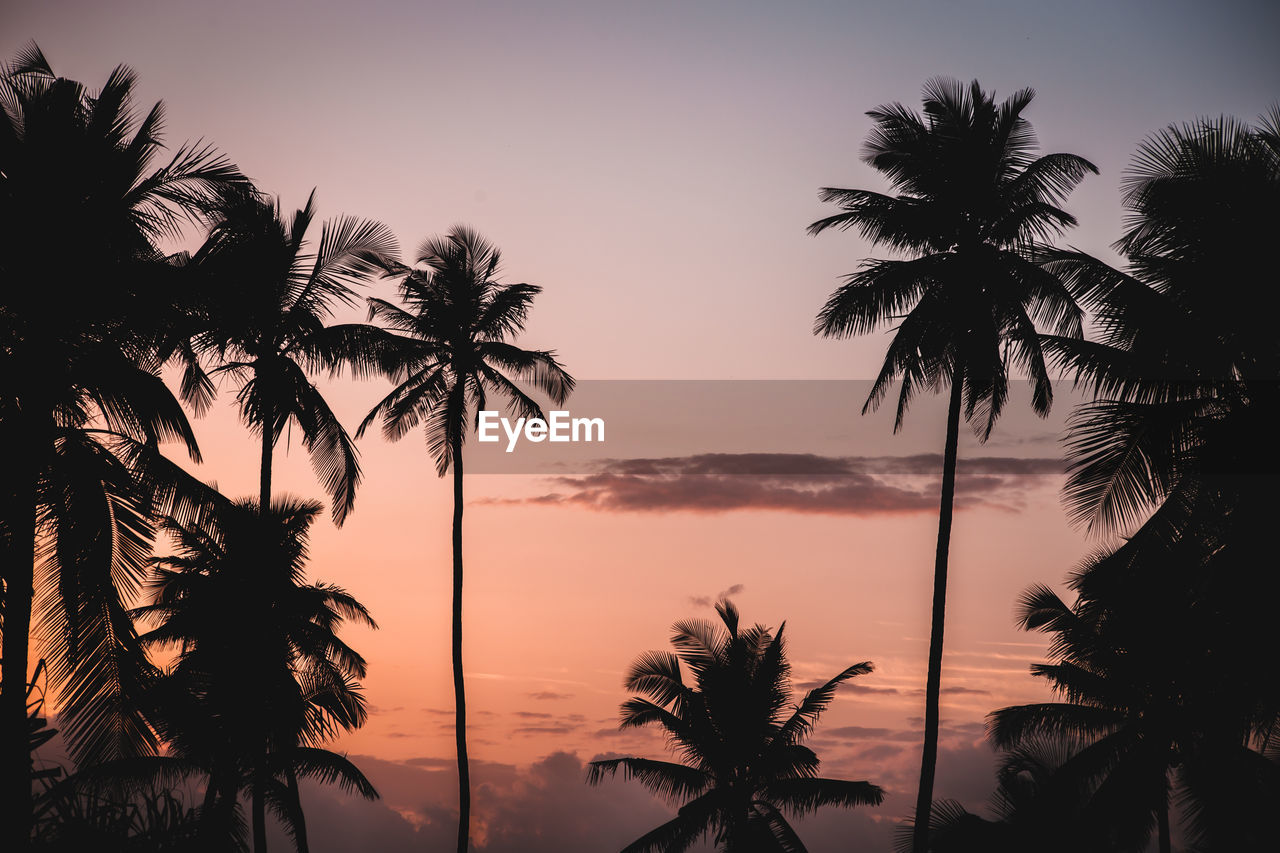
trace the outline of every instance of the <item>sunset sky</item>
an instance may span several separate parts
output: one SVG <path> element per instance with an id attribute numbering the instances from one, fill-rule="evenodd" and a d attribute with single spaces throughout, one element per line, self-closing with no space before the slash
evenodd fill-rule
<path id="1" fill-rule="evenodd" d="M 877 252 L 854 234 L 805 235 L 805 225 L 831 212 L 816 200 L 819 186 L 884 188 L 859 155 L 874 106 L 895 100 L 918 109 L 921 85 L 935 74 L 977 80 L 1001 98 L 1026 85 L 1038 92 L 1028 111 L 1044 152 L 1071 151 L 1099 165 L 1066 204 L 1082 223 L 1061 241 L 1107 258 L 1123 224 L 1119 184 L 1135 145 L 1165 124 L 1225 113 L 1250 121 L 1280 98 L 1280 9 L 1267 2 L 732 3 L 118 2 L 9 1 L 0 14 L 0 57 L 35 38 L 58 73 L 98 87 L 118 62 L 139 72 L 139 108 L 165 100 L 169 146 L 204 137 L 230 156 L 257 185 L 293 210 L 315 186 L 321 215 L 354 214 L 386 222 L 409 260 L 422 239 L 466 222 L 503 248 L 506 280 L 542 284 L 522 345 L 553 349 L 585 388 L 566 408 L 585 416 L 624 398 L 597 453 L 555 476 L 516 472 L 468 476 L 466 634 L 477 851 L 615 850 L 671 814 L 634 784 L 586 788 L 582 763 L 605 754 L 662 755 L 660 738 L 616 732 L 624 669 L 641 650 L 666 648 L 672 621 L 713 614 L 710 603 L 728 593 L 749 622 L 785 623 L 798 684 L 825 678 L 862 659 L 877 669 L 842 692 L 813 739 L 827 776 L 872 780 L 891 792 L 879 810 L 825 813 L 799 825 L 813 853 L 861 838 L 884 848 L 894 820 L 911 810 L 918 761 L 940 460 L 887 460 L 942 452 L 942 401 L 921 400 L 895 437 L 890 412 L 858 418 L 866 383 L 833 383 L 788 413 L 786 383 L 675 380 L 867 380 L 878 368 L 886 334 L 840 342 L 812 336 L 813 317 L 842 275 Z M 414 850 L 449 843 L 456 800 L 449 665 L 450 482 L 436 477 L 420 434 L 391 445 L 373 431 L 360 442 L 365 478 L 353 516 L 339 531 L 324 516 L 315 529 L 309 577 L 343 584 L 370 608 L 381 629 L 346 633 L 369 660 L 369 725 L 340 743 L 385 795 L 378 804 L 357 804 L 330 790 L 308 793 L 313 850 Z M 1097 542 L 1068 524 L 1060 502 L 1059 443 L 1072 396 L 1065 386 L 1048 421 L 1030 418 L 1022 388 L 987 446 L 963 436 L 959 511 L 953 536 L 938 794 L 980 807 L 994 786 L 981 720 L 989 710 L 1045 695 L 1026 671 L 1045 645 L 1012 624 L 1016 596 L 1032 582 L 1057 584 Z M 689 470 L 690 456 L 715 453 L 810 453 L 848 468 L 854 488 L 833 495 L 805 474 L 664 481 L 660 490 L 609 477 L 623 457 L 673 458 L 668 471 Z M 258 452 L 227 393 L 197 427 L 206 463 L 192 469 L 236 498 L 256 491 Z M 296 438 L 277 449 L 277 491 L 322 495 Z M 386 384 L 321 383 L 351 430 L 387 389 Z M 392 298 L 392 284 L 379 281 L 368 293 Z"/>

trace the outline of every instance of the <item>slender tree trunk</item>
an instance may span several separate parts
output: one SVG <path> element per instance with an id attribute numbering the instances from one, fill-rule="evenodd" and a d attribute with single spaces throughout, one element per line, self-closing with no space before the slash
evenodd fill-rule
<path id="1" fill-rule="evenodd" d="M 32 767 L 28 738 L 26 699 L 31 616 L 33 597 L 37 491 L 42 447 L 14 445 L 14 487 L 7 510 L 11 536 L 4 559 L 3 659 L 0 666 L 0 728 L 2 735 L 0 811 L 4 815 L 0 846 L 15 853 L 29 849 L 32 823 L 31 771 Z M 37 434 L 32 437 L 35 443 L 45 438 Z"/>
<path id="2" fill-rule="evenodd" d="M 928 853 L 930 821 L 936 766 L 940 712 L 940 691 L 949 546 L 954 500 L 959 428 L 963 387 L 963 368 L 958 366 L 953 374 L 948 414 L 934 580 L 931 632 L 926 695 L 924 742 L 913 834 L 913 853 Z"/>
<path id="3" fill-rule="evenodd" d="M 309 843 L 307 837 L 305 818 L 300 797 L 300 789 L 296 773 L 293 768 L 289 767 L 286 772 L 291 804 L 294 815 L 294 834 L 297 853 L 309 853 Z"/>
<path id="4" fill-rule="evenodd" d="M 268 757 L 268 741 L 264 733 L 258 757 L 260 764 L 252 795 L 252 827 L 254 843 L 254 853 L 266 853 L 267 847 L 265 820 L 265 796 L 266 774 L 265 769 Z M 260 515 L 264 520 L 270 511 L 273 438 L 271 428 L 271 417 L 263 417 L 262 428 L 259 502 Z"/>
<path id="5" fill-rule="evenodd" d="M 453 550 L 452 652 L 455 699 L 455 730 L 459 787 L 459 816 L 457 853 L 468 853 L 469 843 L 470 787 L 466 737 L 466 712 L 462 649 L 463 541 L 463 474 L 461 428 L 453 439 L 452 457 L 454 481 Z"/>
<path id="6" fill-rule="evenodd" d="M 264 518 L 268 513 L 270 508 L 271 494 L 273 438 L 271 432 L 271 425 L 268 418 L 264 418 L 262 426 L 262 437 L 259 498 L 260 502 L 260 513 Z"/>

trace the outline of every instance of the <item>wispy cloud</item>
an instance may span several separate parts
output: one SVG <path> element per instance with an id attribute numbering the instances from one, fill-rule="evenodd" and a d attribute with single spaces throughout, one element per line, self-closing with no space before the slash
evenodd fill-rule
<path id="1" fill-rule="evenodd" d="M 548 478 L 552 489 L 541 495 L 516 499 L 489 498 L 481 502 L 575 506 L 607 512 L 679 511 L 717 513 L 745 510 L 769 510 L 808 514 L 849 515 L 901 514 L 936 510 L 941 455 L 934 454 L 891 457 L 833 457 L 810 454 L 746 453 L 742 454 L 702 454 L 680 457 L 602 460 L 596 471 L 582 475 Z M 1028 488 L 1062 472 L 1060 459 L 1040 457 L 974 457 L 960 460 L 957 493 L 958 508 L 985 505 L 1009 508 Z"/>
<path id="2" fill-rule="evenodd" d="M 737 583 L 720 592 L 714 597 L 706 595 L 696 595 L 688 597 L 689 602 L 695 606 L 700 607 L 712 607 L 717 601 L 726 600 L 745 591 L 745 584 Z"/>

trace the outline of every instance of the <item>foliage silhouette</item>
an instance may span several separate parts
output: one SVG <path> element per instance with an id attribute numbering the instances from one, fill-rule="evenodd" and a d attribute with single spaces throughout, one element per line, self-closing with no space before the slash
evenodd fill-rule
<path id="1" fill-rule="evenodd" d="M 308 530 L 322 507 L 317 503 L 282 498 L 264 514 L 253 501 L 239 501 L 212 527 L 171 523 L 166 528 L 176 540 L 178 555 L 158 560 L 153 602 L 133 611 L 134 616 L 157 624 L 140 638 L 146 648 L 177 648 L 177 661 L 153 691 L 157 724 L 174 758 L 209 775 L 203 814 L 211 832 L 228 832 L 239 789 L 249 791 L 253 806 L 254 850 L 265 850 L 265 809 L 270 807 L 281 817 L 300 851 L 306 847 L 296 776 L 309 776 L 374 799 L 376 792 L 349 760 L 319 747 L 327 740 L 363 725 L 368 713 L 358 681 L 367 672 L 364 659 L 336 635 L 344 620 L 377 627 L 364 607 L 346 591 L 330 584 L 304 582 Z"/>
<path id="2" fill-rule="evenodd" d="M 1280 344 L 1258 311 L 1240 311 L 1255 300 L 1258 285 L 1274 277 L 1273 261 L 1262 248 L 1280 225 L 1280 108 L 1276 108 L 1255 127 L 1225 118 L 1169 127 L 1143 142 L 1125 179 L 1126 234 L 1114 245 L 1128 260 L 1129 272 L 1120 271 L 1081 251 L 1045 251 L 1042 259 L 1097 316 L 1098 342 L 1046 338 L 1048 352 L 1103 398 L 1076 412 L 1068 445 L 1073 464 L 1067 488 L 1068 504 L 1074 519 L 1102 531 L 1130 531 L 1154 510 L 1163 510 L 1147 533 L 1173 539 L 1200 500 L 1227 500 L 1244 485 L 1257 482 L 1240 474 L 1275 476 L 1280 470 L 1270 436 L 1277 413 L 1277 383 L 1280 378 Z"/>
<path id="3" fill-rule="evenodd" d="M 1074 154 L 1033 155 L 1037 138 L 1023 114 L 1035 92 L 1021 89 L 1000 105 L 977 84 L 934 78 L 923 89 L 923 117 L 900 104 L 887 104 L 867 113 L 875 122 L 862 158 L 885 176 L 896 196 L 858 189 L 822 189 L 820 199 L 838 204 L 842 211 L 811 224 L 809 232 L 855 228 L 865 238 L 909 258 L 866 260 L 829 299 L 818 316 L 815 331 L 831 338 L 869 333 L 885 322 L 899 322 L 863 411 L 878 408 L 894 380 L 900 383 L 894 430 L 901 427 L 911 400 L 919 391 L 950 387 L 934 587 L 925 717 L 925 740 L 916 815 L 929 814 L 936 763 L 946 587 L 959 425 L 962 412 L 984 441 L 1006 403 L 1010 364 L 1029 373 L 1034 410 L 1043 417 L 1049 410 L 1053 394 L 1036 324 L 1065 339 L 1081 336 L 1082 312 L 1060 280 L 1032 261 L 1037 245 L 1076 223 L 1059 205 L 1094 165 Z M 926 851 L 928 820 L 918 824 L 915 853 Z"/>
<path id="4" fill-rule="evenodd" d="M 1055 775 L 1080 794 L 1079 816 L 1093 825 L 1108 827 L 1113 845 L 1124 851 L 1144 851 L 1154 824 L 1162 853 L 1171 850 L 1170 806 L 1177 794 L 1190 838 L 1205 849 L 1264 850 L 1272 838 L 1271 814 L 1264 804 L 1280 796 L 1280 766 L 1264 752 L 1275 747 L 1278 718 L 1252 701 L 1247 684 L 1240 684 L 1243 666 L 1231 663 L 1214 621 L 1199 617 L 1199 601 L 1179 581 L 1202 570 L 1199 543 L 1190 541 L 1170 552 L 1160 586 L 1134 585 L 1113 591 L 1104 608 L 1086 602 L 1070 607 L 1046 587 L 1033 587 L 1022 597 L 1021 625 L 1051 634 L 1053 663 L 1032 665 L 1032 674 L 1047 679 L 1064 701 L 1003 708 L 990 716 L 991 732 L 998 746 L 1019 747 L 1045 739 L 1064 741 L 1073 747 Z"/>
<path id="5" fill-rule="evenodd" d="M 990 800 L 991 820 L 969 812 L 956 800 L 935 801 L 930 815 L 929 850 L 933 853 L 1019 853 L 1033 849 L 1045 853 L 1076 853 L 1087 850 L 1096 853 L 1114 853 L 1118 849 L 1112 841 L 1111 830 L 1083 810 L 1081 793 L 1071 779 L 1057 771 L 1074 753 L 1075 744 L 1063 739 L 1040 740 L 1032 738 L 1005 754 L 997 778 L 997 788 Z M 914 843 L 914 821 L 906 821 L 896 830 L 894 847 L 897 853 L 909 853 Z"/>
<path id="6" fill-rule="evenodd" d="M 701 620 L 676 622 L 672 642 L 678 653 L 647 652 L 634 661 L 625 685 L 640 694 L 622 703 L 622 728 L 660 725 L 684 764 L 633 757 L 591 761 L 587 782 L 597 784 L 621 770 L 625 778 L 634 779 L 679 808 L 678 816 L 625 847 L 622 853 L 681 853 L 710 833 L 723 851 L 802 851 L 806 850 L 784 815 L 799 816 L 825 806 L 879 805 L 884 794 L 876 784 L 818 778 L 819 758 L 804 742 L 844 681 L 873 671 L 870 662 L 857 663 L 808 693 L 790 713 L 784 713 L 793 696 L 782 625 L 774 635 L 760 625 L 740 631 L 738 610 L 730 601 L 721 601 L 715 606 L 725 629 Z M 681 663 L 694 678 L 694 686 L 685 683 Z"/>
<path id="7" fill-rule="evenodd" d="M 357 436 L 380 417 L 385 438 L 397 440 L 423 422 L 428 445 L 441 477 L 452 467 L 454 484 L 452 640 L 456 741 L 460 791 L 458 853 L 466 853 L 469 845 L 470 787 L 466 742 L 466 710 L 462 655 L 463 525 L 463 446 L 469 420 L 487 405 L 490 394 L 503 399 L 523 417 L 542 417 L 541 407 L 511 380 L 524 381 L 546 394 L 559 405 L 573 389 L 574 380 L 559 364 L 553 351 L 524 350 L 507 341 L 522 331 L 534 296 L 542 290 L 537 284 L 499 284 L 500 251 L 474 231 L 458 225 L 444 236 L 428 239 L 419 250 L 416 269 L 387 263 L 387 272 L 398 276 L 402 307 L 380 299 L 370 299 L 370 319 L 380 321 L 390 333 L 381 348 L 383 363 L 390 366 L 395 387 L 360 424 Z"/>
<path id="8" fill-rule="evenodd" d="M 0 441 L 14 449 L 0 501 L 4 607 L 3 682 L 0 699 L 0 800 L 7 804 L 0 822 L 0 842 L 7 850 L 26 850 L 32 816 L 24 702 L 32 605 L 38 606 L 53 685 L 62 697 L 61 726 L 78 761 L 91 762 L 147 751 L 155 744 L 130 697 L 148 675 L 121 604 L 141 584 L 156 510 L 188 516 L 216 503 L 216 496 L 157 454 L 157 441 L 175 439 L 198 459 L 197 444 L 181 408 L 157 375 L 172 329 L 180 323 L 180 293 L 155 241 L 176 235 L 185 221 L 210 219 L 248 190 L 244 176 L 208 145 L 183 146 L 165 165 L 155 166 L 162 147 L 163 106 L 157 103 L 140 121 L 133 109 L 134 74 L 125 66 L 116 67 L 98 93 L 57 75 L 34 43 L 0 71 L 0 175 L 0 278 L 7 283 L 0 298 Z"/>
<path id="9" fill-rule="evenodd" d="M 1100 397 L 1073 414 L 1068 447 L 1072 465 L 1065 495 L 1073 518 L 1095 532 L 1127 534 L 1123 541 L 1103 548 L 1072 580 L 1081 619 L 1106 628 L 1106 643 L 1146 650 L 1152 671 L 1132 674 L 1134 686 L 1152 682 L 1172 698 L 1174 773 L 1186 830 L 1202 848 L 1254 849 L 1262 832 L 1250 818 L 1270 810 L 1239 811 L 1270 789 L 1271 766 L 1256 758 L 1280 718 L 1280 677 L 1252 662 L 1280 653 L 1270 606 L 1280 592 L 1280 579 L 1257 557 L 1273 549 L 1271 532 L 1280 503 L 1274 490 L 1280 462 L 1273 436 L 1280 409 L 1280 345 L 1257 311 L 1240 311 L 1254 300 L 1258 283 L 1275 277 L 1264 245 L 1280 224 L 1280 112 L 1274 110 L 1254 127 L 1226 118 L 1168 127 L 1143 143 L 1126 178 L 1127 229 L 1116 247 L 1129 261 L 1126 273 L 1080 251 L 1046 251 L 1042 259 L 1098 317 L 1098 343 L 1046 338 L 1046 349 Z M 1135 630 L 1168 636 L 1165 624 L 1149 625 L 1153 596 L 1177 630 L 1159 650 Z M 1162 823 L 1161 844 L 1169 843 Z"/>
<path id="10" fill-rule="evenodd" d="M 354 286 L 375 272 L 382 257 L 396 253 L 395 240 L 383 224 L 344 216 L 323 225 L 318 246 L 310 252 L 306 235 L 316 215 L 313 191 L 305 206 L 286 218 L 277 204 L 253 197 L 244 200 L 213 228 L 206 241 L 186 265 L 206 292 L 201 320 L 204 327 L 191 339 L 192 356 L 214 356 L 218 364 L 206 375 L 195 360 L 190 361 L 183 382 L 184 395 L 200 411 L 210 403 L 213 391 L 212 377 L 227 374 L 239 383 L 238 401 L 242 417 L 261 438 L 259 505 L 271 504 L 272 449 L 288 425 L 297 424 L 316 472 L 331 499 L 334 522 L 341 524 L 353 507 L 361 474 L 355 445 L 307 374 L 323 370 L 335 374 L 348 367 L 356 377 L 368 377 L 377 367 L 377 331 L 361 324 L 323 325 L 337 307 L 356 305 Z"/>

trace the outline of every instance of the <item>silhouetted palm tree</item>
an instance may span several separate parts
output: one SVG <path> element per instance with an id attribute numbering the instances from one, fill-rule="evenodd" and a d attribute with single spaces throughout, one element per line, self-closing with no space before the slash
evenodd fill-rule
<path id="1" fill-rule="evenodd" d="M 1035 95 L 1031 89 L 1019 90 L 999 106 L 975 81 L 967 87 L 955 80 L 935 79 L 924 86 L 924 116 L 896 103 L 868 112 L 875 125 L 864 147 L 864 160 L 885 176 L 896 195 L 853 189 L 822 189 L 820 199 L 841 205 L 841 212 L 811 224 L 810 233 L 855 227 L 862 236 L 910 258 L 868 260 L 832 295 L 817 318 L 816 332 L 836 338 L 868 333 L 887 321 L 899 324 L 863 412 L 877 408 L 894 380 L 901 383 L 894 430 L 900 427 L 916 392 L 950 387 L 933 601 L 925 718 L 925 740 L 916 814 L 928 815 L 936 763 L 946 584 L 959 424 L 962 411 L 985 441 L 1006 401 L 1010 363 L 1030 375 L 1034 411 L 1043 416 L 1051 406 L 1052 392 L 1036 325 L 1065 337 L 1080 337 L 1082 312 L 1060 281 L 1030 260 L 1036 244 L 1075 224 L 1075 219 L 1058 206 L 1086 174 L 1098 171 L 1090 162 L 1069 153 L 1033 157 L 1037 142 L 1031 126 L 1021 115 Z M 924 853 L 928 821 L 919 822 L 915 853 Z"/>
<path id="2" fill-rule="evenodd" d="M 1274 110 L 1254 127 L 1225 118 L 1169 127 L 1142 143 L 1126 178 L 1127 229 L 1116 247 L 1129 262 L 1123 272 L 1079 251 L 1046 253 L 1046 262 L 1098 316 L 1099 342 L 1046 339 L 1046 348 L 1101 398 L 1078 409 L 1071 422 L 1068 448 L 1072 466 L 1066 490 L 1073 517 L 1093 529 L 1126 537 L 1090 562 L 1071 582 L 1080 598 L 1075 608 L 1098 625 L 1144 625 L 1145 597 L 1175 589 L 1180 597 L 1166 608 L 1180 628 L 1159 662 L 1180 699 L 1181 732 L 1178 783 L 1194 790 L 1191 833 L 1209 842 L 1245 849 L 1236 803 L 1247 802 L 1267 788 L 1249 768 L 1234 767 L 1240 745 L 1257 744 L 1280 716 L 1280 681 L 1273 668 L 1254 665 L 1280 654 L 1272 604 L 1280 594 L 1280 578 L 1260 556 L 1273 550 L 1280 462 L 1273 431 L 1280 414 L 1280 343 L 1256 306 L 1259 283 L 1274 279 L 1273 261 L 1264 247 L 1280 227 L 1280 111 Z"/>
<path id="3" fill-rule="evenodd" d="M 870 662 L 857 663 L 808 693 L 790 713 L 784 713 L 793 698 L 782 625 L 775 635 L 761 625 L 740 631 L 738 610 L 731 602 L 721 601 L 715 606 L 725 630 L 703 620 L 680 621 L 673 626 L 676 654 L 652 651 L 642 655 L 633 664 L 625 685 L 641 694 L 622 703 L 622 728 L 660 725 L 685 764 L 640 758 L 617 758 L 591 762 L 587 782 L 596 785 L 619 770 L 679 807 L 679 815 L 624 848 L 623 853 L 682 853 L 710 832 L 724 851 L 805 851 L 783 813 L 798 817 L 824 806 L 879 805 L 884 792 L 872 783 L 818 778 L 819 758 L 803 742 L 843 681 L 873 671 Z M 693 686 L 684 681 L 681 662 L 693 677 Z"/>
<path id="4" fill-rule="evenodd" d="M 323 225 L 318 246 L 310 252 L 306 236 L 315 217 L 314 191 L 304 207 L 286 219 L 276 203 L 249 197 L 218 224 L 187 265 L 208 290 L 203 319 L 206 326 L 190 343 L 195 355 L 213 354 L 219 362 L 209 375 L 230 374 L 239 382 L 238 400 L 242 417 L 261 437 L 259 506 L 270 506 L 273 447 L 289 424 L 296 424 L 316 472 L 332 501 L 333 520 L 340 525 L 352 508 L 360 475 L 356 447 L 307 374 L 322 370 L 333 374 L 349 367 L 356 376 L 368 376 L 376 367 L 377 330 L 360 324 L 323 325 L 337 307 L 357 304 L 352 286 L 378 271 L 377 260 L 396 251 L 394 236 L 381 224 L 345 216 Z M 190 370 L 183 386 L 198 408 L 207 405 L 213 386 L 198 370 Z"/>
<path id="5" fill-rule="evenodd" d="M 1098 342 L 1046 338 L 1047 350 L 1104 398 L 1079 408 L 1072 425 L 1070 449 L 1073 466 L 1066 491 L 1074 517 L 1096 529 L 1128 532 L 1155 508 L 1168 506 L 1155 527 L 1176 531 L 1194 504 L 1221 491 L 1239 491 L 1246 473 L 1273 478 L 1261 491 L 1270 492 L 1280 468 L 1271 435 L 1277 413 L 1277 380 L 1280 376 L 1280 347 L 1273 329 L 1254 308 L 1261 283 L 1274 278 L 1273 260 L 1264 247 L 1280 226 L 1280 111 L 1278 107 L 1255 128 L 1226 118 L 1167 128 L 1142 143 L 1124 182 L 1129 226 L 1115 247 L 1128 259 L 1127 273 L 1080 251 L 1046 251 L 1046 264 L 1097 317 Z"/>
<path id="6" fill-rule="evenodd" d="M 344 590 L 331 584 L 304 584 L 308 529 L 322 507 L 317 503 L 284 499 L 263 514 L 255 502 L 243 500 L 221 516 L 216 527 L 169 524 L 179 555 L 158 561 L 153 602 L 132 612 L 135 617 L 160 623 L 140 638 L 147 648 L 178 648 L 178 659 L 156 692 L 159 709 L 157 724 L 177 757 L 209 773 L 205 817 L 225 819 L 242 787 L 252 795 L 254 851 L 266 850 L 265 811 L 269 805 L 283 818 L 300 851 L 308 848 L 295 777 L 302 775 L 337 783 L 371 798 L 377 795 L 362 774 L 345 758 L 319 748 L 319 744 L 362 725 L 368 715 L 358 682 L 367 673 L 364 659 L 336 635 L 344 619 L 376 627 L 364 606 Z"/>
<path id="7" fill-rule="evenodd" d="M 400 275 L 399 290 L 405 309 L 381 299 L 370 299 L 370 319 L 379 320 L 394 335 L 384 348 L 383 360 L 396 363 L 395 387 L 360 424 L 357 436 L 380 417 L 385 437 L 395 441 L 424 421 L 427 440 L 440 477 L 452 467 L 454 492 L 453 539 L 452 655 L 456 716 L 456 740 L 460 790 L 458 853 L 466 853 L 469 842 L 470 787 L 466 743 L 466 710 L 462 655 L 463 523 L 463 446 L 470 419 L 486 406 L 490 394 L 506 400 L 522 418 L 543 417 L 540 406 L 511 380 L 522 381 L 547 394 L 557 405 L 565 401 L 575 382 L 557 361 L 554 351 L 524 350 L 507 341 L 522 331 L 534 296 L 542 290 L 538 285 L 498 283 L 500 251 L 469 228 L 455 227 L 446 236 L 427 239 L 418 252 L 418 269 L 389 264 L 388 271 Z"/>
<path id="8" fill-rule="evenodd" d="M 1181 581 L 1203 569 L 1198 542 L 1190 541 L 1169 553 L 1161 583 L 1115 589 L 1105 608 L 1084 601 L 1071 608 L 1046 587 L 1033 587 L 1022 597 L 1022 626 L 1053 634 L 1050 651 L 1055 663 L 1033 665 L 1031 673 L 1047 679 L 1064 701 L 1008 707 L 990 715 L 991 732 L 998 746 L 1017 747 L 1046 738 L 1062 738 L 1076 746 L 1054 773 L 1063 785 L 1074 785 L 1083 804 L 1079 816 L 1093 825 L 1109 827 L 1112 841 L 1122 851 L 1144 851 L 1154 823 L 1162 853 L 1170 851 L 1170 804 L 1177 793 L 1191 838 L 1209 849 L 1262 850 L 1273 833 L 1271 808 L 1280 794 L 1280 765 L 1264 754 L 1280 723 L 1275 714 L 1249 700 L 1249 686 L 1241 681 L 1248 667 L 1229 659 L 1242 650 L 1221 648 L 1216 622 L 1197 617 L 1198 598 Z"/>
<path id="9" fill-rule="evenodd" d="M 0 440 L 9 452 L 0 510 L 4 606 L 3 683 L 0 687 L 0 801 L 4 802 L 0 841 L 9 851 L 26 849 L 31 818 L 24 702 L 33 591 L 44 623 L 52 679 L 62 698 L 61 723 L 78 760 L 87 762 L 148 749 L 153 741 L 129 701 L 130 681 L 145 674 L 122 603 L 144 577 L 152 511 L 186 512 L 173 485 L 196 486 L 154 451 L 157 440 L 179 440 L 198 459 L 195 440 L 181 408 L 157 375 L 164 353 L 158 345 L 177 322 L 172 271 L 154 245 L 158 237 L 175 235 L 185 218 L 212 217 L 248 187 L 243 175 L 210 147 L 182 147 L 166 165 L 153 165 L 161 150 L 162 105 L 158 104 L 139 122 L 131 103 L 135 75 L 123 65 L 114 70 L 98 93 L 55 75 L 40 50 L 31 44 L 0 72 L 0 279 L 6 283 L 0 298 Z"/>
<path id="10" fill-rule="evenodd" d="M 1084 811 L 1085 797 L 1076 781 L 1057 770 L 1078 751 L 1078 744 L 1062 738 L 1039 740 L 1032 738 L 1004 754 L 997 776 L 997 788 L 990 800 L 991 819 L 970 812 L 957 800 L 934 801 L 930 816 L 929 849 L 933 853 L 1022 853 L 1033 850 L 1042 853 L 1120 853 L 1111 838 L 1112 828 Z M 895 848 L 898 853 L 910 853 L 914 843 L 914 821 L 907 820 L 895 832 Z"/>

